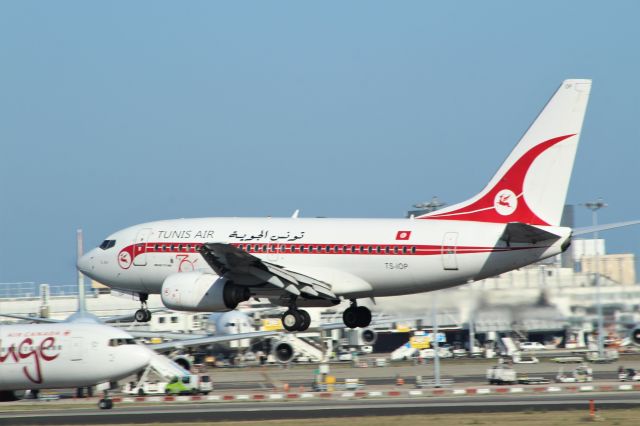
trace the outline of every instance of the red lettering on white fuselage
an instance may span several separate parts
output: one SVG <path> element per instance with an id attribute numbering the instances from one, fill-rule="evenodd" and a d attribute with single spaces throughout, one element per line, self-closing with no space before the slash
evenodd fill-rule
<path id="1" fill-rule="evenodd" d="M 22 371 L 27 379 L 36 384 L 41 384 L 45 381 L 42 372 L 42 362 L 49 362 L 54 360 L 60 355 L 59 351 L 52 353 L 55 348 L 55 337 L 47 337 L 40 342 L 39 345 L 34 344 L 33 338 L 27 337 L 16 345 L 15 343 L 8 347 L 5 354 L 0 353 L 0 363 L 4 363 L 11 358 L 17 365 L 23 360 L 27 361 L 32 358 L 34 366 L 33 371 L 29 369 L 28 365 L 23 366 Z"/>

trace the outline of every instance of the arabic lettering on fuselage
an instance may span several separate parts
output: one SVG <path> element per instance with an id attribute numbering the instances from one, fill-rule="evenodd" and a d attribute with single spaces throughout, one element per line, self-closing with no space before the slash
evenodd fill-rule
<path id="1" fill-rule="evenodd" d="M 19 344 L 13 344 L 6 348 L 6 353 L 0 353 L 0 364 L 5 363 L 10 356 L 17 365 L 21 360 L 25 360 L 29 365 L 25 365 L 22 370 L 26 378 L 34 383 L 39 384 L 43 382 L 41 363 L 52 361 L 57 358 L 60 354 L 58 349 L 56 349 L 55 338 L 50 336 L 42 340 L 39 345 L 34 344 L 34 340 L 29 337 L 24 338 Z M 29 359 L 32 359 L 34 368 L 30 370 Z"/>
<path id="2" fill-rule="evenodd" d="M 289 242 L 298 240 L 304 237 L 305 232 L 303 231 L 298 233 L 294 235 L 289 231 L 285 233 L 275 233 L 268 230 L 260 230 L 260 232 L 245 233 L 241 232 L 235 231 L 229 235 L 229 237 L 243 242 L 250 241 L 267 239 L 271 241 L 287 241 Z"/>
<path id="3" fill-rule="evenodd" d="M 172 230 L 168 231 L 164 230 L 158 230 L 158 237 L 162 239 L 168 239 L 168 240 L 198 238 L 206 239 L 210 239 L 214 237 L 214 230 Z"/>

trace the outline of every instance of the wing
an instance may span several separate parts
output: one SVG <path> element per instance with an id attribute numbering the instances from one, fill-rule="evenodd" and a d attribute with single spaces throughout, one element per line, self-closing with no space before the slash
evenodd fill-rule
<path id="1" fill-rule="evenodd" d="M 181 339 L 164 343 L 147 345 L 147 347 L 157 351 L 167 351 L 179 347 L 202 346 L 210 344 L 230 341 L 274 336 L 280 334 L 280 332 L 274 331 L 257 331 L 254 332 L 217 336 L 213 335 L 211 336 L 199 337 L 188 339 Z"/>
<path id="2" fill-rule="evenodd" d="M 212 269 L 220 276 L 226 276 L 234 280 L 239 285 L 255 285 L 264 283 L 295 296 L 301 296 L 312 299 L 323 299 L 338 303 L 339 299 L 331 290 L 331 286 L 327 283 L 309 276 L 263 260 L 227 243 L 206 243 L 200 247 L 200 253 Z"/>
<path id="3" fill-rule="evenodd" d="M 59 320 L 47 318 L 39 317 L 32 317 L 24 315 L 12 314 L 0 314 L 0 316 L 28 321 L 38 323 L 57 323 L 64 322 L 64 320 Z"/>
<path id="4" fill-rule="evenodd" d="M 125 315 L 105 317 L 100 317 L 101 322 L 106 323 L 129 322 L 135 322 L 134 313 L 125 314 Z M 167 312 L 167 309 L 163 308 L 157 308 L 148 310 L 153 313 L 162 312 Z"/>
<path id="5" fill-rule="evenodd" d="M 581 228 L 575 228 L 573 232 L 574 236 L 582 235 L 591 233 L 596 232 L 618 228 L 622 227 L 635 225 L 640 224 L 640 220 L 633 220 L 631 221 L 613 223 L 594 226 Z"/>

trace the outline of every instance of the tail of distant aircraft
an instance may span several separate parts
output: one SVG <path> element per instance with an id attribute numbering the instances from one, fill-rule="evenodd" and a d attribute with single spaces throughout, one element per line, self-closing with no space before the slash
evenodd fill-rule
<path id="1" fill-rule="evenodd" d="M 591 86 L 591 80 L 575 80 L 565 80 L 488 184 L 479 194 L 464 202 L 417 217 L 421 219 L 463 220 L 499 223 L 519 222 L 535 225 L 559 225 L 564 205 Z"/>

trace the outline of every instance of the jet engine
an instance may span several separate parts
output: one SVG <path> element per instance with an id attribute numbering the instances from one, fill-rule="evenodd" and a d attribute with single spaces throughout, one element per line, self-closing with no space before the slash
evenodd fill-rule
<path id="1" fill-rule="evenodd" d="M 374 329 L 367 328 L 362 329 L 355 329 L 347 330 L 348 346 L 371 346 L 376 342 L 377 338 L 377 334 Z"/>
<path id="2" fill-rule="evenodd" d="M 167 308 L 182 311 L 207 312 L 221 312 L 233 310 L 241 302 L 248 300 L 251 296 L 248 288 L 236 285 L 225 278 L 213 274 L 198 272 L 186 272 L 169 275 L 163 282 L 161 296 L 163 303 Z"/>
<path id="3" fill-rule="evenodd" d="M 5 402 L 16 401 L 20 399 L 16 393 L 15 391 L 5 390 L 4 391 L 0 391 L 0 402 Z"/>
<path id="4" fill-rule="evenodd" d="M 295 351 L 291 343 L 285 340 L 281 340 L 279 341 L 272 341 L 271 346 L 272 348 L 271 353 L 278 363 L 287 363 L 291 361 L 294 357 Z"/>
<path id="5" fill-rule="evenodd" d="M 631 343 L 637 346 L 640 346 L 640 324 L 636 324 L 632 330 L 631 330 L 629 338 L 630 338 Z"/>
<path id="6" fill-rule="evenodd" d="M 172 356 L 171 359 L 174 362 L 179 365 L 183 368 L 188 371 L 191 371 L 192 362 L 192 358 L 190 356 L 182 354 L 177 354 L 179 355 Z"/>

